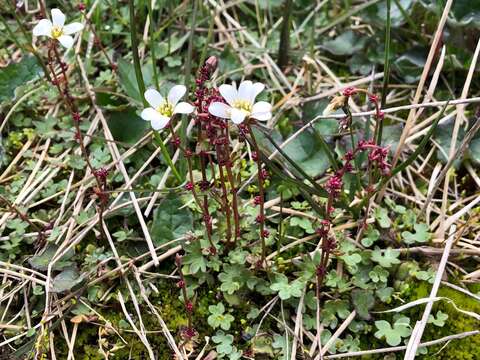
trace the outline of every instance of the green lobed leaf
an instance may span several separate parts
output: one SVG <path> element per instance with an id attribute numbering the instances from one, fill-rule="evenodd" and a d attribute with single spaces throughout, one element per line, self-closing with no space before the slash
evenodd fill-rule
<path id="1" fill-rule="evenodd" d="M 420 243 L 424 243 L 428 242 L 431 238 L 431 233 L 429 232 L 429 228 L 427 224 L 421 223 L 423 224 L 414 224 L 414 227 L 415 233 L 410 233 L 412 232 L 406 231 L 402 232 L 402 236 L 404 240 L 405 243 L 409 244 Z"/>
<path id="2" fill-rule="evenodd" d="M 372 251 L 371 258 L 371 260 L 378 263 L 379 265 L 383 267 L 388 268 L 395 264 L 399 264 L 401 262 L 398 258 L 400 254 L 401 253 L 397 250 L 393 250 L 395 249 L 388 248 L 385 250 L 381 250 L 380 248 L 376 247 L 374 251 Z"/>
<path id="3" fill-rule="evenodd" d="M 438 327 L 442 327 L 446 324 L 445 323 L 449 316 L 445 312 L 444 314 L 441 310 L 437 311 L 436 316 L 430 314 L 428 319 L 428 323 L 432 323 L 436 326 Z"/>
<path id="4" fill-rule="evenodd" d="M 234 338 L 233 335 L 227 334 L 225 334 L 222 330 L 218 330 L 220 331 L 217 331 L 216 335 L 212 337 L 212 340 L 217 344 L 216 349 L 220 354 L 229 354 L 232 352 L 233 348 L 233 342 Z"/>
<path id="5" fill-rule="evenodd" d="M 380 237 L 380 232 L 372 226 L 368 224 L 368 227 L 365 233 L 365 237 L 361 240 L 361 244 L 366 247 L 369 247 L 375 243 Z"/>
<path id="6" fill-rule="evenodd" d="M 403 317 L 394 322 L 393 326 L 388 322 L 384 320 L 375 321 L 375 325 L 377 330 L 374 335 L 377 339 L 385 339 L 387 343 L 391 346 L 395 346 L 399 345 L 402 339 L 407 337 L 411 334 L 411 330 L 409 324 L 409 318 Z"/>
<path id="7" fill-rule="evenodd" d="M 214 328 L 214 329 L 219 327 L 224 330 L 229 330 L 232 322 L 234 321 L 234 317 L 229 314 L 224 314 L 225 310 L 224 304 L 220 302 L 216 305 L 210 305 L 208 309 L 211 315 L 207 319 L 208 324 Z"/>
<path id="8" fill-rule="evenodd" d="M 300 297 L 302 293 L 304 287 L 304 283 L 299 280 L 296 280 L 290 283 L 288 282 L 288 278 L 283 274 L 277 274 L 276 278 L 276 282 L 273 283 L 270 287 L 271 290 L 277 291 L 279 296 L 281 300 L 286 300 L 292 297 Z"/>
<path id="9" fill-rule="evenodd" d="M 388 210 L 384 208 L 380 207 L 376 207 L 373 213 L 375 215 L 374 216 L 378 223 L 382 228 L 389 228 L 391 225 L 391 221 L 388 215 Z"/>

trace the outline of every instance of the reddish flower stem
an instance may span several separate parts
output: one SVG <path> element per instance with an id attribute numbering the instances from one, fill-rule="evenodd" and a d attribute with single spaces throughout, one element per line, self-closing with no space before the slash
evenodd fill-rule
<path id="1" fill-rule="evenodd" d="M 191 301 L 189 300 L 186 288 L 186 281 L 184 275 L 183 276 L 182 265 L 183 258 L 182 256 L 177 254 L 176 257 L 176 263 L 178 272 L 180 277 L 180 282 L 176 284 L 181 288 L 182 294 L 184 300 L 184 304 L 187 315 L 188 321 L 188 328 L 192 330 L 192 317 L 193 305 Z"/>
<path id="2" fill-rule="evenodd" d="M 229 205 L 228 197 L 228 193 L 226 185 L 225 176 L 222 163 L 223 162 L 222 157 L 223 153 L 220 148 L 220 145 L 216 145 L 217 158 L 218 160 L 219 178 L 222 191 L 222 204 L 223 210 L 226 215 L 227 228 L 226 233 L 226 242 L 228 245 L 232 237 L 231 222 L 231 213 Z"/>
<path id="3" fill-rule="evenodd" d="M 91 164 L 88 152 L 84 144 L 84 141 L 80 127 L 80 115 L 74 100 L 70 92 L 68 77 L 66 70 L 66 66 L 63 62 L 57 48 L 57 43 L 54 41 L 50 41 L 48 52 L 48 66 L 53 77 L 53 81 L 58 91 L 60 96 L 64 101 L 72 117 L 75 129 L 75 137 L 79 144 L 81 151 L 81 153 L 90 171 L 94 176 L 98 186 L 93 189 L 99 200 L 99 204 L 98 211 L 100 232 L 102 239 L 106 240 L 106 235 L 103 228 L 103 215 L 104 209 L 108 201 L 108 195 L 106 191 L 106 176 L 100 176 Z M 60 80 L 57 75 L 53 65 L 54 61 L 56 61 L 61 70 L 64 84 L 64 89 L 62 89 Z"/>
<path id="4" fill-rule="evenodd" d="M 195 183 L 193 173 L 193 168 L 191 156 L 191 152 L 183 147 L 181 143 L 175 145 L 178 146 L 182 152 L 187 161 L 188 171 L 190 183 L 192 185 L 191 190 L 193 196 L 196 203 L 202 211 L 202 217 L 206 227 L 208 240 L 210 244 L 211 248 L 211 252 L 215 252 L 215 246 L 212 239 L 211 234 L 211 221 L 210 216 L 208 210 L 208 203 L 202 203 L 200 200 L 196 191 Z M 168 126 L 170 130 L 172 136 L 172 140 L 178 138 L 171 120 Z"/>

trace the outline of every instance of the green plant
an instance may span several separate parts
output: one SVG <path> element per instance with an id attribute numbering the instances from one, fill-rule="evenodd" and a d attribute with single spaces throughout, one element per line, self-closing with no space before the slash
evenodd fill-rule
<path id="1" fill-rule="evenodd" d="M 214 328 L 214 329 L 219 327 L 224 330 L 230 330 L 231 324 L 234 320 L 233 316 L 225 312 L 225 306 L 221 302 L 216 305 L 209 305 L 208 309 L 211 315 L 208 318 L 208 324 Z"/>
<path id="2" fill-rule="evenodd" d="M 410 321 L 408 317 L 401 317 L 392 324 L 384 320 L 375 321 L 375 325 L 377 329 L 374 335 L 380 339 L 384 339 L 391 346 L 396 346 L 400 344 L 402 339 L 403 338 L 407 337 L 411 334 Z"/>

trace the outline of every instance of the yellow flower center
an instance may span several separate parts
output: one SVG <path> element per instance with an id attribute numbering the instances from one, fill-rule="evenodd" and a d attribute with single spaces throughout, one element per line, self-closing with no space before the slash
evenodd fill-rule
<path id="1" fill-rule="evenodd" d="M 156 109 L 162 115 L 170 118 L 173 114 L 173 106 L 167 101 L 166 101 Z"/>
<path id="2" fill-rule="evenodd" d="M 58 26 L 54 26 L 51 31 L 51 34 L 54 39 L 58 39 L 59 37 L 63 35 L 63 28 Z"/>
<path id="3" fill-rule="evenodd" d="M 246 100 L 242 100 L 238 99 L 240 100 L 235 100 L 232 106 L 237 109 L 242 110 L 249 114 L 250 114 L 252 110 L 252 106 L 250 102 Z"/>

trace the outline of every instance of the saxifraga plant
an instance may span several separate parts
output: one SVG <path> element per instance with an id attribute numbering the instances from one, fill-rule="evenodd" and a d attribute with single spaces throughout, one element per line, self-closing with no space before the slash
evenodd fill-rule
<path id="1" fill-rule="evenodd" d="M 269 271 L 267 240 L 271 233 L 266 227 L 267 220 L 265 207 L 266 181 L 272 173 L 289 177 L 271 163 L 263 150 L 255 131 L 262 128 L 258 122 L 270 120 L 272 116 L 272 105 L 264 100 L 256 102 L 256 98 L 265 88 L 264 84 L 247 80 L 242 81 L 238 87 L 234 84 L 215 85 L 215 74 L 218 64 L 217 58 L 212 56 L 201 65 L 196 78 L 193 104 L 188 103 L 188 88 L 183 85 L 175 85 L 164 98 L 157 89 L 145 89 L 135 41 L 132 41 L 133 57 L 139 89 L 143 90 L 144 106 L 141 117 L 150 123 L 162 146 L 163 142 L 157 133 L 164 129 L 171 134 L 171 144 L 174 150 L 179 149 L 187 165 L 187 177 L 183 179 L 170 158 L 166 148 L 162 147 L 164 158 L 176 178 L 192 196 L 202 215 L 205 236 L 209 245 L 205 252 L 214 257 L 219 252 L 227 255 L 229 251 L 236 248 L 243 235 L 241 224 L 241 208 L 244 204 L 238 193 L 240 179 L 235 175 L 241 165 L 235 154 L 233 139 L 252 145 L 251 160 L 255 163 L 258 193 L 251 201 L 259 209 L 256 218 L 261 253 L 257 257 L 255 269 Z M 317 248 L 321 250 L 320 262 L 316 269 L 316 296 L 321 299 L 325 277 L 336 243 L 332 228 L 337 208 L 349 211 L 344 205 L 348 199 L 354 199 L 355 212 L 364 214 L 364 220 L 360 222 L 357 232 L 359 239 L 365 229 L 372 195 L 379 191 L 398 169 L 392 169 L 387 159 L 389 151 L 388 147 L 381 146 L 381 127 L 384 117 L 378 96 L 362 89 L 347 88 L 338 96 L 334 97 L 324 113 L 342 108 L 345 116 L 339 123 L 340 130 L 350 138 L 350 147 L 345 153 L 322 185 L 310 177 L 284 153 L 279 150 L 288 162 L 295 167 L 298 183 L 309 182 L 318 193 L 325 194 L 324 203 L 304 194 L 318 214 L 316 234 L 319 240 Z M 52 21 L 43 18 L 34 30 L 34 35 L 49 37 L 47 48 L 47 64 L 50 82 L 57 88 L 59 96 L 73 120 L 75 135 L 88 169 L 93 175 L 96 182 L 93 191 L 97 198 L 100 231 L 105 238 L 103 227 L 103 212 L 108 204 L 107 179 L 108 173 L 106 169 L 95 169 L 91 164 L 89 154 L 80 127 L 82 117 L 70 87 L 68 69 L 59 52 L 58 43 L 67 48 L 73 46 L 73 39 L 70 35 L 83 29 L 83 24 L 75 23 L 64 26 L 65 16 L 59 9 L 52 9 Z M 361 139 L 355 125 L 348 99 L 363 93 L 376 110 L 373 116 L 375 123 L 372 137 Z M 187 339 L 196 335 L 192 318 L 194 305 L 187 293 L 187 280 L 182 270 L 183 258 L 178 254 L 176 264 L 180 280 L 177 284 L 181 291 L 188 318 L 188 325 L 183 333 Z M 177 133 L 181 114 L 191 117 L 195 135 L 185 139 Z M 218 202 L 221 209 L 215 220 L 209 209 L 212 202 Z M 344 186 L 347 176 L 353 185 L 347 192 Z M 103 50 L 112 69 L 117 68 Z M 199 170 L 201 181 L 195 180 L 195 170 Z M 132 39 L 136 39 L 135 28 L 131 26 Z M 227 225 L 214 227 L 214 220 Z M 186 95 L 187 101 L 180 101 Z"/>

